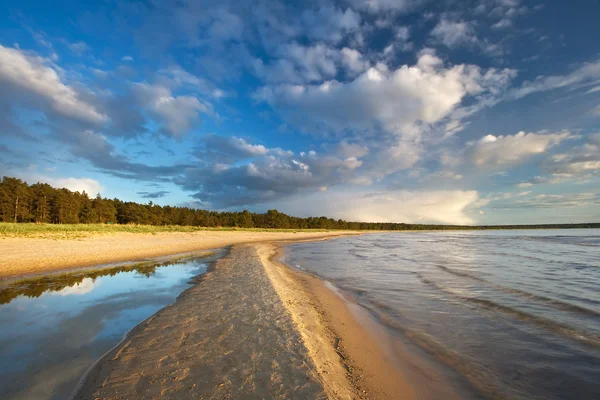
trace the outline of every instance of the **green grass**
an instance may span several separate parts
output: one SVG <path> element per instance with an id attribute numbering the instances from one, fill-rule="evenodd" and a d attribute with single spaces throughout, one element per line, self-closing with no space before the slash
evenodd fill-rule
<path id="1" fill-rule="evenodd" d="M 111 224 L 113 225 L 97 224 L 47 224 L 25 223 L 0 223 L 0 238 L 15 237 L 47 237 L 59 239 L 62 238 L 80 238 L 98 234 L 113 234 L 121 232 L 147 234 L 155 234 L 165 232 L 186 232 L 209 231 L 235 231 L 258 232 L 326 232 L 331 230 L 319 229 L 308 229 L 304 230 L 292 229 L 239 228 L 231 227 L 207 227 L 185 226 L 169 225 L 163 226 L 141 225 L 129 224 L 125 225 Z"/>

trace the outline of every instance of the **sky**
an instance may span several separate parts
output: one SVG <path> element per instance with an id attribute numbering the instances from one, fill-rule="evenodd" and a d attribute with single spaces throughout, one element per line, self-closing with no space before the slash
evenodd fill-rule
<path id="1" fill-rule="evenodd" d="M 217 210 L 249 210 L 259 212 L 274 208 L 296 216 L 326 216 L 356 221 L 461 224 L 600 223 L 600 5 L 597 1 L 553 2 L 510 0 L 439 1 L 407 0 L 238 1 L 234 0 L 56 1 L 4 0 L 0 12 L 0 174 L 109 197 L 131 201 Z"/>

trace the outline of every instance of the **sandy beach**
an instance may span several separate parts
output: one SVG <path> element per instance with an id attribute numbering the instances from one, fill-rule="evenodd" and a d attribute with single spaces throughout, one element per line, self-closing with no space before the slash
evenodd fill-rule
<path id="1" fill-rule="evenodd" d="M 98 361 L 82 381 L 76 399 L 101 398 L 106 399 L 129 398 L 303 398 L 320 399 L 387 398 L 414 399 L 414 392 L 404 376 L 388 362 L 379 347 L 360 323 L 353 318 L 346 304 L 319 280 L 292 270 L 272 260 L 277 248 L 273 244 L 233 245 L 228 256 L 221 258 L 200 283 L 184 292 L 174 304 L 165 308 L 134 329 L 122 343 Z M 337 324 L 332 323 L 332 315 L 338 320 Z"/>
<path id="2" fill-rule="evenodd" d="M 277 261 L 282 245 L 289 242 L 323 240 L 356 232 L 211 232 L 144 234 L 119 233 L 110 235 L 97 235 L 75 240 L 60 240 L 41 238 L 5 238 L 0 241 L 4 256 L 0 263 L 0 277 L 5 278 L 87 266 L 150 258 L 204 249 L 212 249 L 231 245 L 228 255 L 218 260 L 197 284 L 180 295 L 176 301 L 134 328 L 120 344 L 95 363 L 82 380 L 75 395 L 75 399 L 180 398 L 216 398 L 407 399 L 418 398 L 409 377 L 390 359 L 366 322 L 358 317 L 351 304 L 322 280 L 291 268 Z"/>
<path id="3" fill-rule="evenodd" d="M 120 232 L 109 234 L 96 235 L 75 239 L 57 239 L 50 235 L 46 238 L 34 237 L 0 237 L 0 279 L 33 274 L 113 263 L 142 260 L 148 258 L 160 257 L 198 250 L 221 248 L 233 244 L 288 240 L 313 240 L 346 235 L 357 234 L 357 232 L 341 231 L 314 231 L 285 232 L 277 231 L 272 232 L 264 231 L 200 231 L 196 232 L 174 232 L 149 234 Z"/>

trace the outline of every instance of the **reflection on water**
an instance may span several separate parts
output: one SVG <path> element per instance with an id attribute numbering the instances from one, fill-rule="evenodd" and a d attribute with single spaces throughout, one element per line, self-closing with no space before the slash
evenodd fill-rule
<path id="1" fill-rule="evenodd" d="M 2 356 L 0 363 L 0 399 L 64 399 L 68 397 L 84 372 L 100 357 L 119 342 L 127 331 L 165 306 L 173 302 L 178 295 L 192 284 L 192 278 L 205 272 L 208 264 L 216 259 L 217 255 L 201 258 L 189 258 L 160 263 L 148 262 L 98 270 L 89 270 L 72 274 L 50 275 L 6 283 L 0 286 L 0 349 Z"/>
<path id="2" fill-rule="evenodd" d="M 600 230 L 580 230 L 429 232 L 367 235 L 322 242 L 289 245 L 284 262 L 324 277 L 374 314 L 391 333 L 401 337 L 421 351 L 459 374 L 480 395 L 487 398 L 534 399 L 600 399 Z"/>

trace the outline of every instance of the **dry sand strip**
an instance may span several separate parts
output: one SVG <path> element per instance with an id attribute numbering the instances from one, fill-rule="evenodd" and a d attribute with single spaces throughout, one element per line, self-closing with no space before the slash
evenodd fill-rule
<path id="1" fill-rule="evenodd" d="M 400 373 L 386 361 L 379 347 L 357 321 L 353 319 L 342 301 L 314 277 L 296 275 L 294 271 L 271 260 L 277 249 L 275 245 L 233 245 L 228 256 L 220 259 L 200 283 L 184 292 L 175 303 L 165 308 L 132 330 L 125 340 L 96 363 L 82 381 L 73 399 L 349 399 L 368 398 L 381 399 L 411 399 L 415 397 L 411 387 Z M 307 287 L 306 277 L 320 283 L 325 297 L 317 299 Z M 327 315 L 335 315 L 340 336 L 333 330 Z M 323 309 L 323 299 L 327 300 L 327 309 Z"/>
<path id="2" fill-rule="evenodd" d="M 260 242 L 272 240 L 292 240 L 315 239 L 356 234 L 360 232 L 343 231 L 319 232 L 302 231 L 294 232 L 213 231 L 199 231 L 197 232 L 171 232 L 151 234 L 129 233 L 122 232 L 103 235 L 94 235 L 79 239 L 66 239 L 38 238 L 0 238 L 0 279 L 33 274 L 113 263 L 139 260 L 193 251 L 219 248 L 234 244 Z"/>

